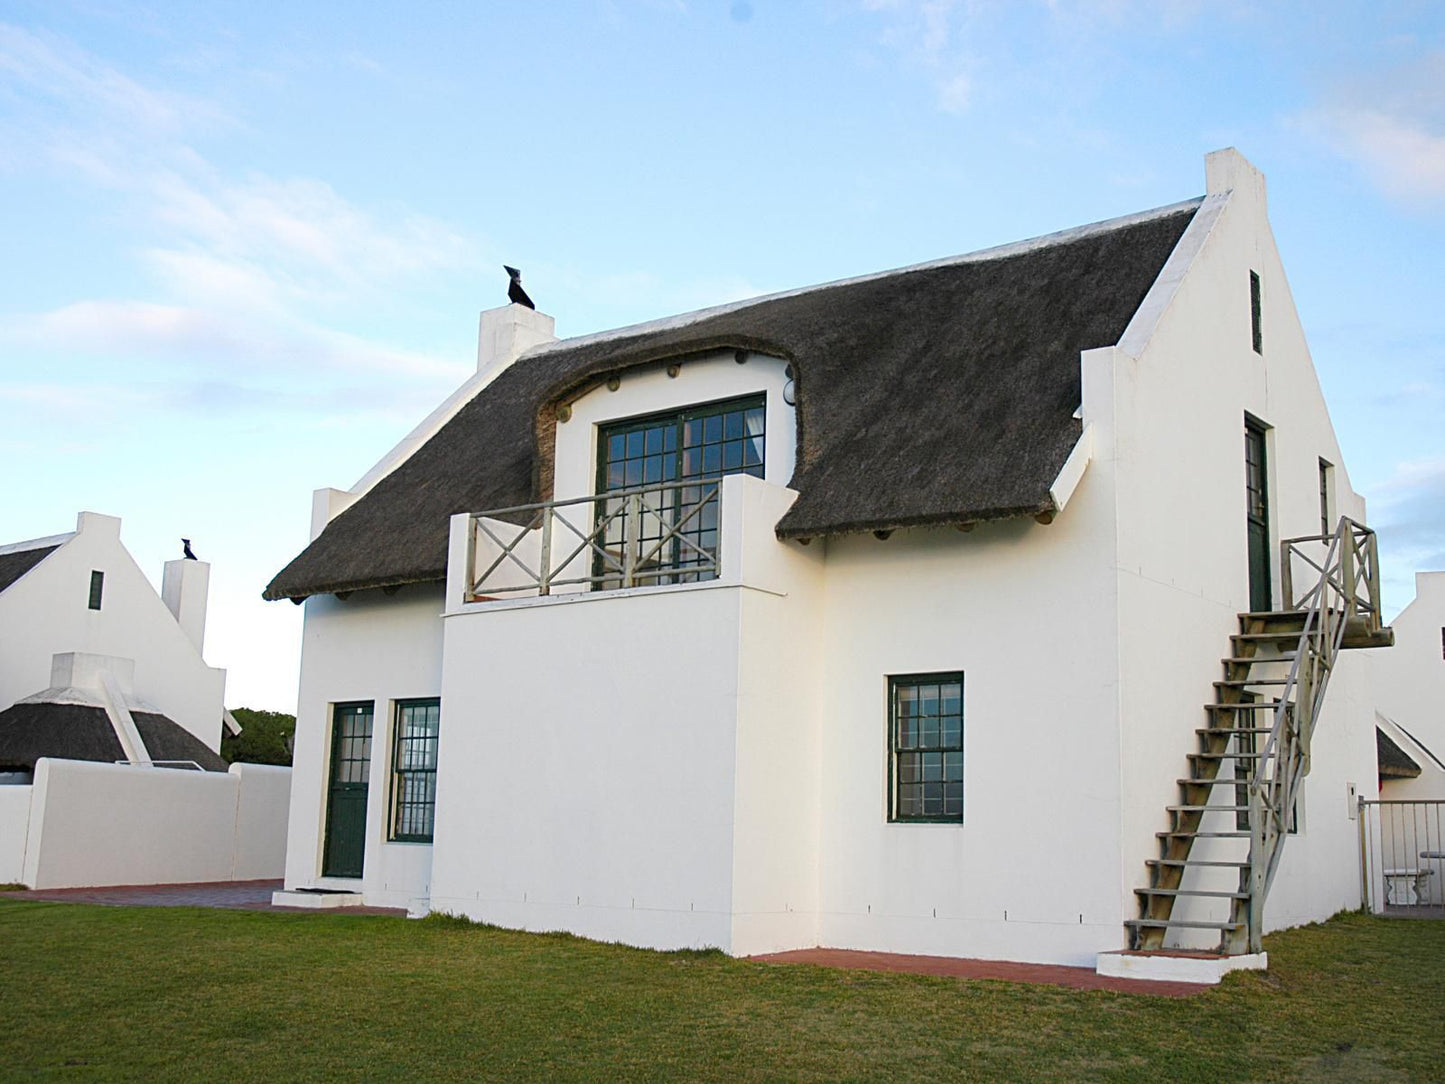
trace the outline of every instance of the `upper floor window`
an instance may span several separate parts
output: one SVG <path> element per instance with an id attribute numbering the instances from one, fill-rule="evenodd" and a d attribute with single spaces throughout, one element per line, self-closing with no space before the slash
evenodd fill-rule
<path id="1" fill-rule="evenodd" d="M 434 831 L 440 707 L 438 698 L 399 701 L 396 705 L 393 748 L 393 812 L 390 838 L 395 841 L 432 843 Z"/>
<path id="2" fill-rule="evenodd" d="M 88 609 L 99 611 L 102 607 L 102 603 L 104 579 L 104 572 L 97 570 L 92 570 L 90 577 L 88 604 Z"/>
<path id="3" fill-rule="evenodd" d="M 598 555 L 595 572 L 603 588 L 620 585 L 622 575 L 610 576 L 614 553 L 618 567 L 630 559 L 634 566 L 632 582 L 650 585 L 689 582 L 715 578 L 719 523 L 718 479 L 730 473 L 764 477 L 766 395 L 748 396 L 610 424 L 599 428 L 597 493 L 643 490 L 630 506 L 622 496 L 599 503 L 598 514 L 607 520 L 601 541 L 609 558 Z"/>
<path id="4" fill-rule="evenodd" d="M 1258 272 L 1250 271 L 1250 278 L 1252 346 L 1255 353 L 1262 354 L 1262 309 L 1261 280 Z"/>
<path id="5" fill-rule="evenodd" d="M 963 822 L 963 673 L 949 672 L 889 677 L 890 820 L 907 822 Z"/>

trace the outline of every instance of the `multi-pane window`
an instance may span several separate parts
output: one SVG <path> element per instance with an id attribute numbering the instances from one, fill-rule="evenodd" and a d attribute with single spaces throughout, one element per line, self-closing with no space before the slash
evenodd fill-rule
<path id="1" fill-rule="evenodd" d="M 371 702 L 336 704 L 333 717 L 332 784 L 367 784 L 369 778 L 373 709 Z"/>
<path id="2" fill-rule="evenodd" d="M 963 818 L 963 676 L 961 672 L 894 676 L 889 679 L 890 713 L 890 820 L 920 822 L 961 822 Z"/>
<path id="3" fill-rule="evenodd" d="M 1250 271 L 1250 278 L 1252 347 L 1257 354 L 1262 354 L 1262 310 L 1261 281 L 1258 272 Z"/>
<path id="4" fill-rule="evenodd" d="M 396 705 L 393 758 L 393 813 L 390 839 L 395 841 L 414 842 L 431 842 L 434 834 L 437 759 L 440 711 L 439 699 L 400 700 Z"/>
<path id="5" fill-rule="evenodd" d="M 104 572 L 97 570 L 92 570 L 90 577 L 88 604 L 88 609 L 99 611 L 102 607 L 102 602 L 104 578 Z"/>
<path id="6" fill-rule="evenodd" d="M 609 556 L 621 564 L 630 529 L 639 564 L 633 582 L 648 584 L 691 582 L 714 577 L 709 566 L 717 555 L 719 510 L 717 478 L 742 472 L 762 479 L 765 459 L 765 396 L 758 395 L 615 424 L 601 429 L 598 478 L 598 493 L 641 489 L 638 523 L 630 525 L 624 497 L 604 501 L 598 514 L 610 517 L 602 541 Z M 616 587 L 622 580 L 599 556 L 595 574 L 603 577 L 601 587 Z"/>

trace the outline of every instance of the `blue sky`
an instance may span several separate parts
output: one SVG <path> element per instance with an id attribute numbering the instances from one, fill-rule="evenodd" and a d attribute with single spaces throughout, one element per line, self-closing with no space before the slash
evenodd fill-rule
<path id="1" fill-rule="evenodd" d="M 1234 144 L 1269 176 L 1272 221 L 1352 476 L 1382 534 L 1390 610 L 1408 602 L 1415 568 L 1445 568 L 1445 10 L 1437 3 L 1013 2 L 982 0 L 591 0 L 545 4 L 167 4 L 7 0 L 0 13 L 0 448 L 6 466 L 0 541 L 66 531 L 81 508 L 123 516 L 125 542 L 153 578 L 186 534 L 213 567 L 208 659 L 229 669 L 231 706 L 294 706 L 301 611 L 258 599 L 266 580 L 305 544 L 312 488 L 350 485 L 474 367 L 477 310 L 504 302 L 503 261 L 523 267 L 528 291 L 570 336 L 765 292 L 947 256 L 1191 197 L 1203 191 L 1203 154 Z"/>

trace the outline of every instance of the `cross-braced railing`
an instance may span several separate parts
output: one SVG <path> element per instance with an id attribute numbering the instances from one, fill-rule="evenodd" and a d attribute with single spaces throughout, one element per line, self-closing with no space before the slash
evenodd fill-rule
<path id="1" fill-rule="evenodd" d="M 472 514 L 468 539 L 466 601 L 520 594 L 548 595 L 555 589 L 600 590 L 692 582 L 716 578 L 720 571 L 719 538 L 720 481 L 714 479 L 655 484 L 572 499 L 509 507 Z"/>
<path id="2" fill-rule="evenodd" d="M 1286 539 L 1281 542 L 1282 606 L 1285 611 L 1303 611 L 1305 615 L 1295 654 L 1275 709 L 1272 729 L 1248 786 L 1250 814 L 1250 886 L 1247 930 L 1250 952 L 1260 952 L 1264 904 L 1279 863 L 1301 779 L 1309 772 L 1311 739 L 1332 670 L 1347 636 L 1376 633 L 1382 628 L 1377 540 L 1373 531 L 1344 516 L 1333 534 Z M 1309 587 L 1297 598 L 1293 592 L 1297 565 L 1309 579 Z"/>

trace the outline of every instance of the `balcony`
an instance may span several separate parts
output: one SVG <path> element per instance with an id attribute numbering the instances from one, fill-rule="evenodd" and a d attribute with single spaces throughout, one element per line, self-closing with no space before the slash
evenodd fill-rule
<path id="1" fill-rule="evenodd" d="M 726 586 L 750 586 L 783 594 L 799 547 L 780 542 L 772 531 L 797 494 L 743 474 L 718 479 L 659 484 L 580 497 L 455 515 L 451 522 L 447 600 L 449 613 L 543 600 L 579 601 L 578 596 L 597 597 Z"/>

